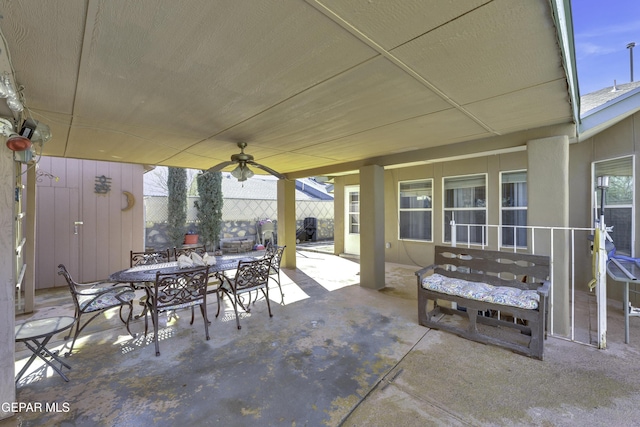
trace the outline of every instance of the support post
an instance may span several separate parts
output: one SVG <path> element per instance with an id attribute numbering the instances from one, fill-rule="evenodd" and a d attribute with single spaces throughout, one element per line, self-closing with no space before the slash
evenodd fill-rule
<path id="1" fill-rule="evenodd" d="M 281 261 L 281 267 L 296 269 L 296 211 L 295 188 L 295 180 L 292 181 L 280 179 L 277 184 L 277 217 L 278 221 L 277 228 L 277 237 L 278 245 L 287 245 Z"/>
<path id="2" fill-rule="evenodd" d="M 373 289 L 382 289 L 385 285 L 384 208 L 384 168 L 377 165 L 363 166 L 360 170 L 360 272 L 361 286 Z"/>
<path id="3" fill-rule="evenodd" d="M 598 321 L 598 349 L 606 349 L 607 319 L 607 280 L 606 265 L 607 261 L 606 242 L 606 231 L 603 216 L 599 223 L 599 227 L 594 232 L 599 234 L 598 247 L 592 250 L 597 250 L 597 278 L 596 287 L 597 299 Z M 627 310 L 628 306 L 623 308 Z"/>

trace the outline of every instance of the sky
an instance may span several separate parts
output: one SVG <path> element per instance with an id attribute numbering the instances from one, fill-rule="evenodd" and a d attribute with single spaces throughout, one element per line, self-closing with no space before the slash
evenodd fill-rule
<path id="1" fill-rule="evenodd" d="M 571 4 L 574 32 L 576 62 L 580 95 L 584 95 L 604 88 L 613 86 L 615 79 L 618 84 L 630 82 L 631 75 L 630 68 L 630 53 L 626 46 L 631 42 L 638 44 L 633 50 L 633 73 L 634 81 L 640 81 L 640 0 L 572 0 Z"/>

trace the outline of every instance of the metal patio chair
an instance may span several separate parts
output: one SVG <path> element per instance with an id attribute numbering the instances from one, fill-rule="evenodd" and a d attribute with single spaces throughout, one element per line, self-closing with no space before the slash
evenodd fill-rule
<path id="1" fill-rule="evenodd" d="M 284 305 L 284 294 L 282 290 L 280 276 L 280 266 L 283 254 L 286 246 L 280 246 L 269 244 L 266 248 L 265 254 L 264 256 L 271 259 L 269 270 L 269 277 L 278 285 L 281 295 L 281 305 Z"/>
<path id="2" fill-rule="evenodd" d="M 240 305 L 245 312 L 250 312 L 251 292 L 261 290 L 267 303 L 270 318 L 273 317 L 270 306 L 268 291 L 268 283 L 270 271 L 271 258 L 266 256 L 263 258 L 251 261 L 239 261 L 234 279 L 221 275 L 222 283 L 220 287 L 220 291 L 222 295 L 221 301 L 225 295 L 231 300 L 234 310 L 238 329 L 241 329 L 238 312 L 238 305 Z M 246 304 L 242 301 L 246 294 L 248 298 Z M 219 315 L 221 304 L 218 304 L 218 310 L 216 317 Z"/>
<path id="3" fill-rule="evenodd" d="M 180 248 L 174 247 L 173 253 L 174 255 L 174 261 L 177 261 L 181 255 L 191 256 L 194 252 L 201 256 L 203 256 L 206 252 L 207 254 L 206 245 L 199 246 L 187 247 Z"/>
<path id="4" fill-rule="evenodd" d="M 169 249 L 154 251 L 148 251 L 138 252 L 130 251 L 130 267 L 133 267 L 141 265 L 147 265 L 168 262 L 172 261 L 171 256 Z"/>
<path id="5" fill-rule="evenodd" d="M 209 323 L 206 306 L 207 287 L 209 275 L 209 266 L 186 269 L 173 273 L 157 273 L 153 288 L 148 288 L 147 309 L 151 314 L 154 330 L 154 337 L 156 356 L 160 355 L 158 338 L 159 320 L 159 313 L 171 310 L 176 310 L 184 308 L 192 308 L 191 325 L 194 321 L 194 306 L 199 305 L 204 320 L 206 340 L 210 339 L 208 327 Z M 148 316 L 145 316 L 145 336 L 148 329 Z"/>
<path id="6" fill-rule="evenodd" d="M 163 263 L 172 261 L 171 257 L 171 253 L 169 249 L 157 251 L 148 251 L 138 252 L 130 251 L 130 267 L 132 268 L 137 266 Z M 143 312 L 133 317 L 137 319 L 147 314 L 146 296 L 143 296 L 139 301 L 139 305 L 143 306 Z M 136 286 L 135 282 L 130 284 L 135 287 L 140 287 L 140 285 Z M 146 286 L 143 283 L 142 286 Z"/>
<path id="7" fill-rule="evenodd" d="M 72 327 L 69 333 L 65 338 L 67 340 L 73 332 L 73 341 L 67 355 L 71 355 L 77 338 L 81 331 L 94 319 L 99 315 L 107 310 L 114 308 L 119 308 L 120 319 L 125 323 L 128 333 L 133 336 L 129 328 L 129 323 L 131 319 L 132 315 L 133 306 L 132 302 L 135 297 L 135 292 L 132 286 L 128 285 L 115 285 L 111 282 L 102 282 L 80 283 L 75 282 L 64 265 L 60 263 L 58 274 L 62 275 L 66 279 L 74 302 L 76 323 L 75 324 L 75 334 Z M 81 317 L 85 314 L 92 314 L 88 321 L 81 325 Z M 128 314 L 125 320 L 122 312 L 125 307 L 129 308 Z"/>

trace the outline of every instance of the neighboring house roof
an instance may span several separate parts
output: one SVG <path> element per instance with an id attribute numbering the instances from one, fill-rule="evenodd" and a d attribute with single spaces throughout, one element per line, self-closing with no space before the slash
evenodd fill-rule
<path id="1" fill-rule="evenodd" d="M 228 172 L 223 172 L 222 190 L 224 198 L 229 199 L 243 199 L 266 200 L 277 200 L 277 178 L 269 175 L 257 175 L 241 183 Z M 297 184 L 296 187 L 296 200 L 316 200 L 321 198 L 316 195 L 308 191 L 303 191 Z M 311 180 L 307 179 L 296 180 L 296 184 L 301 181 L 304 181 L 306 186 L 309 186 Z M 324 194 L 327 194 L 325 190 Z"/>
<path id="2" fill-rule="evenodd" d="M 277 178 L 270 175 L 257 175 L 241 183 L 228 172 L 222 172 L 222 190 L 224 199 L 277 200 Z M 333 196 L 328 193 L 325 185 L 317 182 L 312 179 L 309 178 L 296 180 L 296 200 L 332 200 Z M 145 174 L 144 185 L 144 196 L 167 196 L 167 190 L 166 185 L 161 185 L 163 180 L 166 175 L 161 172 L 160 166 L 156 172 L 159 174 L 154 177 L 154 171 Z M 195 176 L 195 172 L 191 175 Z"/>
<path id="3" fill-rule="evenodd" d="M 579 140 L 585 140 L 625 119 L 640 110 L 640 82 L 631 82 L 602 89 L 585 95 L 581 97 L 581 122 L 578 129 L 578 136 Z"/>
<path id="4" fill-rule="evenodd" d="M 640 88 L 640 82 L 631 82 L 601 89 L 597 91 L 581 96 L 581 117 L 588 112 L 604 105 L 636 89 Z"/>

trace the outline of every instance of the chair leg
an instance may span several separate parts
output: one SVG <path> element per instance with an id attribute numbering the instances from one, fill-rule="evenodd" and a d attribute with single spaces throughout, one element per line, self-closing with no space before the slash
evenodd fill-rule
<path id="1" fill-rule="evenodd" d="M 269 315 L 271 317 L 273 317 L 273 315 L 271 311 L 270 305 L 268 291 L 269 293 L 268 286 L 264 286 L 266 287 L 262 288 L 262 291 L 265 296 L 267 303 Z"/>
<path id="2" fill-rule="evenodd" d="M 216 317 L 218 317 L 218 313 L 219 314 L 222 301 L 222 299 L 220 295 L 221 290 L 219 288 L 216 292 L 217 302 L 218 307 L 217 308 L 217 312 Z"/>
<path id="3" fill-rule="evenodd" d="M 64 355 L 68 357 L 72 355 L 73 348 L 74 348 L 77 337 L 78 336 L 81 329 L 80 328 L 80 316 L 76 316 L 76 323 L 75 327 L 76 331 L 74 335 L 73 334 L 73 339 L 70 347 L 68 352 Z M 71 334 L 71 331 L 70 333 L 65 339 L 69 338 Z M 71 330 L 72 332 L 73 330 L 73 326 Z"/>
<path id="4" fill-rule="evenodd" d="M 202 315 L 204 320 L 205 328 L 206 340 L 210 340 L 210 337 L 208 327 L 209 323 L 205 304 L 203 303 L 204 304 L 200 304 L 200 307 Z"/>
<path id="5" fill-rule="evenodd" d="M 269 277 L 274 281 L 275 281 L 278 286 L 279 289 L 281 294 L 281 305 L 284 305 L 284 293 L 283 293 L 280 281 L 280 275 L 278 270 L 277 277 L 278 275 L 277 280 L 275 277 L 271 276 Z"/>
<path id="6" fill-rule="evenodd" d="M 158 323 L 159 325 L 158 311 L 156 310 L 152 310 L 152 314 L 154 326 L 154 340 L 156 353 L 156 357 L 160 355 L 159 347 L 158 334 L 158 328 L 159 330 Z"/>
<path id="7" fill-rule="evenodd" d="M 146 337 L 148 333 L 148 318 L 149 316 L 145 314 L 145 318 L 144 317 L 145 323 L 145 327 L 144 336 Z M 145 308 L 145 313 L 148 311 L 146 307 Z"/>
<path id="8" fill-rule="evenodd" d="M 142 313 L 139 314 L 134 316 L 134 317 L 136 320 L 144 316 L 146 316 L 148 308 L 146 304 L 146 299 L 144 302 L 142 301 L 141 300 L 139 304 L 143 306 L 143 310 Z"/>
<path id="9" fill-rule="evenodd" d="M 131 337 L 135 338 L 135 336 L 130 330 L 130 320 L 132 319 L 133 315 L 133 303 L 131 302 L 128 304 L 129 308 L 129 312 L 126 321 L 122 319 L 122 311 L 124 307 L 124 305 L 120 306 L 119 313 L 120 311 L 120 316 L 121 320 L 125 323 L 127 331 Z"/>
<path id="10" fill-rule="evenodd" d="M 217 312 L 215 316 L 216 318 L 219 316 L 220 312 L 221 305 L 223 301 L 224 297 L 224 292 L 222 296 L 218 295 L 220 294 L 218 292 L 217 295 L 218 303 Z"/>
<path id="11" fill-rule="evenodd" d="M 237 301 L 235 293 L 233 296 L 229 296 L 232 301 L 232 304 L 234 309 L 236 320 L 237 325 L 237 329 L 241 329 L 241 326 L 239 322 L 239 316 L 237 306 L 238 302 Z"/>
<path id="12" fill-rule="evenodd" d="M 69 331 L 68 335 L 64 337 L 64 340 L 68 340 L 71 336 L 73 333 L 74 328 L 77 329 L 78 329 L 79 325 L 80 317 L 82 313 L 78 311 L 78 310 L 76 307 L 74 314 L 74 318 L 77 320 Z"/>
<path id="13" fill-rule="evenodd" d="M 75 345 L 76 340 L 82 330 L 94 319 L 104 311 L 99 311 L 93 315 L 84 325 L 80 326 L 80 318 L 82 313 L 81 313 L 77 316 L 76 325 L 76 329 L 73 340 L 71 346 L 69 350 L 66 354 L 66 356 L 68 356 L 72 355 L 72 351 Z"/>

